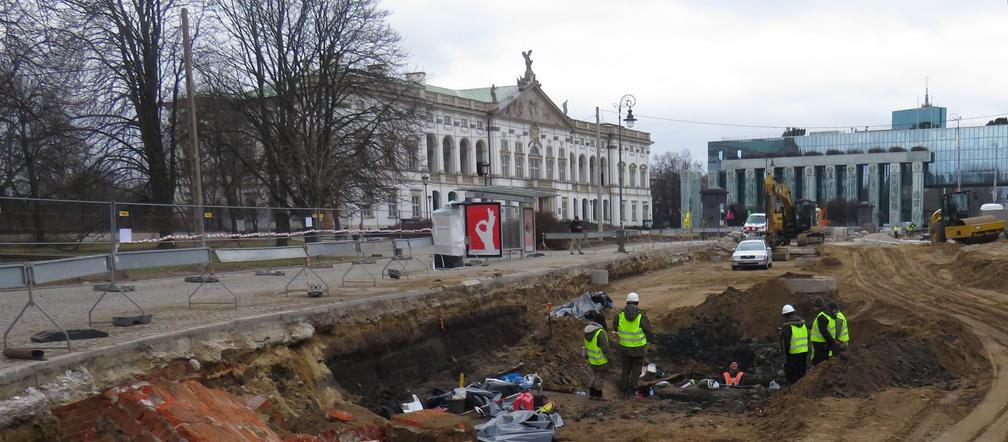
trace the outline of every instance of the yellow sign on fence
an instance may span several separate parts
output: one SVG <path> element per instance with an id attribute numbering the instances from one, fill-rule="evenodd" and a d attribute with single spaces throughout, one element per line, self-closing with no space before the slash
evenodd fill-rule
<path id="1" fill-rule="evenodd" d="M 129 211 L 127 210 L 121 210 L 118 212 L 120 217 L 129 217 Z"/>
<path id="2" fill-rule="evenodd" d="M 213 219 L 213 213 L 211 212 L 205 212 L 204 214 L 204 218 L 207 219 Z"/>

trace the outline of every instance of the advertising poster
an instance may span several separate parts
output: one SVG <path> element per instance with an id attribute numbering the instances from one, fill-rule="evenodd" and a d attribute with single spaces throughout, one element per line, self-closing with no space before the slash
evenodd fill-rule
<path id="1" fill-rule="evenodd" d="M 524 227 L 524 245 L 525 251 L 530 253 L 535 252 L 535 218 L 534 209 L 530 208 L 525 208 L 523 217 Z"/>
<path id="2" fill-rule="evenodd" d="M 474 257 L 502 257 L 502 250 L 501 207 L 500 203 L 473 203 L 465 206 L 465 213 L 467 256 Z"/>

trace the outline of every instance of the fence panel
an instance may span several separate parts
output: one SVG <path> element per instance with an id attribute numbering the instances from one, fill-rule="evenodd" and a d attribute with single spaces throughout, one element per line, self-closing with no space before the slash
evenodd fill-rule
<path id="1" fill-rule="evenodd" d="M 0 289 L 18 288 L 26 286 L 26 282 L 24 279 L 24 266 L 19 264 L 15 265 L 6 265 L 0 266 Z"/>
<path id="2" fill-rule="evenodd" d="M 214 249 L 214 252 L 221 262 L 238 262 L 263 261 L 285 259 L 303 259 L 307 257 L 306 253 L 303 247 L 299 246 L 290 246 L 288 247 L 243 248 Z"/>
<path id="3" fill-rule="evenodd" d="M 109 272 L 109 264 L 108 266 L 109 255 L 95 255 L 88 256 L 36 262 L 31 265 L 32 273 L 32 278 L 35 284 L 40 284 L 88 276 Z"/>
<path id="4" fill-rule="evenodd" d="M 210 262 L 210 248 L 194 248 L 192 249 L 156 250 L 129 252 L 121 252 L 117 254 L 116 268 L 119 270 L 124 270 L 186 265 L 205 264 Z"/>

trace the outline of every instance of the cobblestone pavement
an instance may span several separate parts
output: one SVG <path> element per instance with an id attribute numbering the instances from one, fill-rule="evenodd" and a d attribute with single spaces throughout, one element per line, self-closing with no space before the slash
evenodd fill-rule
<path id="1" fill-rule="evenodd" d="M 306 283 L 303 275 L 290 287 L 300 290 L 285 297 L 283 287 L 298 269 L 285 268 L 286 276 L 257 276 L 251 271 L 218 274 L 221 280 L 238 296 L 238 310 L 229 305 L 205 305 L 187 306 L 187 298 L 198 285 L 184 282 L 181 277 L 162 278 L 128 282 L 137 289 L 130 295 L 154 318 L 150 324 L 130 327 L 114 327 L 109 324 L 95 324 L 95 328 L 108 332 L 110 337 L 72 342 L 74 351 L 87 351 L 130 340 L 263 314 L 334 303 L 413 289 L 455 285 L 467 280 L 491 277 L 496 273 L 513 274 L 531 270 L 557 269 L 581 264 L 588 265 L 604 262 L 616 257 L 614 245 L 588 251 L 583 255 L 571 255 L 565 251 L 556 251 L 543 257 L 491 261 L 488 266 L 474 266 L 451 270 L 425 272 L 420 262 L 407 263 L 408 278 L 398 280 L 382 279 L 380 272 L 390 258 L 376 258 L 376 262 L 367 266 L 379 281 L 373 288 L 366 273 L 358 266 L 349 278 L 368 279 L 368 284 L 351 284 L 341 287 L 341 277 L 351 265 L 346 263 L 314 271 L 331 287 L 330 295 L 319 298 L 308 298 L 305 293 Z M 34 290 L 36 302 L 65 329 L 88 328 L 87 312 L 100 295 L 90 283 Z M 9 345 L 16 347 L 31 346 L 30 336 L 44 330 L 54 329 L 36 308 L 26 312 L 9 336 Z M 0 323 L 5 330 L 27 301 L 27 290 L 0 291 Z M 109 321 L 112 316 L 138 314 L 134 307 L 119 294 L 109 293 L 95 312 L 95 321 Z M 193 301 L 229 301 L 230 297 L 219 284 L 208 284 L 203 287 Z M 658 249 L 686 249 L 686 243 L 660 243 L 653 246 Z M 0 357 L 0 370 L 25 362 Z M 430 250 L 416 250 L 418 257 Z M 390 268 L 399 268 L 394 262 Z"/>

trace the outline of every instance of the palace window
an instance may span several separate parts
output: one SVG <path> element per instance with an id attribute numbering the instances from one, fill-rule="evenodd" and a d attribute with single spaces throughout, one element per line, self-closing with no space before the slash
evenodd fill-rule
<path id="1" fill-rule="evenodd" d="M 388 195 L 388 219 L 398 219 L 398 196 L 394 191 Z"/>

